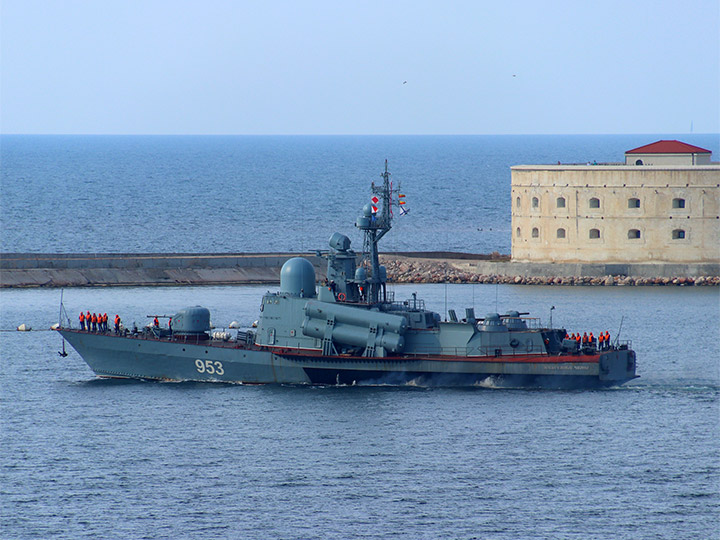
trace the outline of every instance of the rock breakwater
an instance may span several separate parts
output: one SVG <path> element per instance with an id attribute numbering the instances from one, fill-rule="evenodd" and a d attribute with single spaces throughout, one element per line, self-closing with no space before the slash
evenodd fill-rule
<path id="1" fill-rule="evenodd" d="M 381 256 L 381 262 L 386 267 L 389 281 L 396 283 L 476 283 L 491 284 L 591 286 L 720 286 L 720 276 L 678 277 L 637 277 L 620 275 L 592 276 L 531 276 L 488 274 L 479 273 L 472 268 L 472 264 L 423 259 L 416 260 L 409 258 L 398 259 L 392 256 Z"/>

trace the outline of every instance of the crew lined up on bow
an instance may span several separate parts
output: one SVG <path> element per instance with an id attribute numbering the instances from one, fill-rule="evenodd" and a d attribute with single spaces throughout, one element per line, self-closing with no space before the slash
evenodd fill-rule
<path id="1" fill-rule="evenodd" d="M 108 322 L 109 318 L 107 313 L 92 313 L 88 310 L 87 312 L 80 312 L 79 317 L 80 329 L 84 331 L 98 333 L 107 333 L 109 330 Z M 114 319 L 115 327 L 115 334 L 120 334 L 120 317 L 116 314 Z"/>
<path id="2" fill-rule="evenodd" d="M 92 313 L 88 310 L 86 313 L 80 312 L 79 318 L 80 328 L 89 332 L 108 332 L 108 317 L 107 313 Z"/>

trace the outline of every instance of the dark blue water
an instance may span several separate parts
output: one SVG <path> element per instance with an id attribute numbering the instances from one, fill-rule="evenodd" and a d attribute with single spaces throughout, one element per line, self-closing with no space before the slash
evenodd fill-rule
<path id="1" fill-rule="evenodd" d="M 626 150 L 661 139 L 677 138 L 713 151 L 716 161 L 720 155 L 719 135 L 489 136 L 4 136 L 0 137 L 1 185 L 0 252 L 266 252 L 326 249 L 329 236 L 337 230 L 349 235 L 357 249 L 362 241 L 352 225 L 369 199 L 369 182 L 378 180 L 387 158 L 394 183 L 402 182 L 410 214 L 396 220 L 394 229 L 383 241 L 383 251 L 449 250 L 481 253 L 510 252 L 510 166 L 520 164 L 568 162 L 622 162 Z"/>
<path id="2" fill-rule="evenodd" d="M 614 337 L 623 319 L 622 338 L 633 339 L 641 378 L 623 387 L 599 391 L 532 391 L 485 388 L 470 390 L 399 388 L 244 386 L 98 381 L 76 353 L 59 357 L 60 337 L 50 332 L 1 332 L 0 435 L 0 518 L 2 538 L 98 539 L 123 538 L 501 539 L 717 539 L 720 525 L 720 330 L 720 292 L 715 288 L 602 288 L 469 285 L 393 286 L 398 299 L 417 291 L 437 311 L 474 305 L 478 313 L 515 308 L 546 319 L 553 304 L 553 322 L 574 331 L 609 329 Z M 73 318 L 81 308 L 121 314 L 125 321 L 146 322 L 145 314 L 199 304 L 210 306 L 216 327 L 237 320 L 246 324 L 256 318 L 263 286 L 117 289 L 74 289 L 65 291 L 65 305 Z M 23 322 L 42 330 L 58 319 L 59 290 L 5 290 L 0 293 L 0 328 L 9 329 Z"/>

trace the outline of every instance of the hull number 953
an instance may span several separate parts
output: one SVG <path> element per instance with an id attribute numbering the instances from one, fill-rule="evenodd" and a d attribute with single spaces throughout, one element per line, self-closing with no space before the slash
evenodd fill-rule
<path id="1" fill-rule="evenodd" d="M 219 375 L 223 375 L 224 371 L 222 363 L 218 361 L 214 361 L 208 360 L 203 361 L 198 358 L 195 362 L 196 368 L 199 373 L 206 373 L 211 375 L 215 374 Z"/>

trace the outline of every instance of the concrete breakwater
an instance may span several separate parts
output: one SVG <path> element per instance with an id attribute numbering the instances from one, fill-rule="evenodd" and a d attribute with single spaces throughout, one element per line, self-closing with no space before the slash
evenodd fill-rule
<path id="1" fill-rule="evenodd" d="M 279 284 L 281 267 L 288 258 L 299 256 L 307 257 L 314 265 L 318 281 L 325 278 L 325 260 L 314 253 L 237 254 L 0 254 L 0 288 L 36 287 L 225 285 L 230 284 Z M 492 283 L 542 285 L 668 285 L 689 286 L 720 285 L 720 264 L 688 265 L 647 264 L 637 265 L 619 264 L 609 265 L 516 263 L 501 255 L 481 255 L 437 252 L 433 253 L 389 253 L 381 255 L 381 261 L 387 268 L 389 281 L 397 283 Z"/>
<path id="2" fill-rule="evenodd" d="M 319 276 L 324 276 L 324 260 L 314 254 L 162 254 L 0 254 L 0 287 L 73 287 L 96 286 L 157 286 L 251 284 L 279 283 L 281 266 L 292 256 L 304 256 L 312 262 Z"/>

